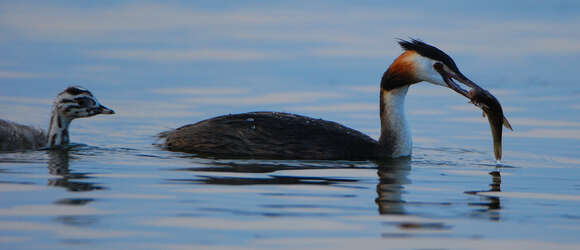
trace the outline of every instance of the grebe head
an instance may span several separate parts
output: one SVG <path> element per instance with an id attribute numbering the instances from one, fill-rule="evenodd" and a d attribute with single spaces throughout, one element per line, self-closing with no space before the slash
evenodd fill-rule
<path id="1" fill-rule="evenodd" d="M 387 72 L 398 76 L 405 80 L 393 81 L 399 85 L 406 85 L 424 81 L 441 86 L 448 87 L 461 94 L 467 97 L 468 92 L 457 85 L 453 80 L 454 79 L 472 88 L 480 88 L 477 85 L 462 74 L 451 57 L 441 50 L 433 46 L 416 39 L 410 41 L 400 40 L 399 44 L 405 51 L 393 63 Z M 401 86 L 391 86 L 391 89 L 396 88 Z M 388 87 L 384 90 L 390 90 Z"/>
<path id="2" fill-rule="evenodd" d="M 67 118 L 70 120 L 78 118 L 89 117 L 100 114 L 114 114 L 114 111 L 100 104 L 90 91 L 84 88 L 77 86 L 70 86 L 56 96 L 54 104 L 55 111 L 57 111 L 63 118 Z"/>
<path id="3" fill-rule="evenodd" d="M 52 147 L 69 143 L 68 127 L 73 119 L 94 116 L 100 114 L 114 114 L 114 111 L 100 104 L 90 91 L 78 86 L 71 86 L 58 94 L 53 104 L 51 116 L 49 125 L 47 147 Z"/>

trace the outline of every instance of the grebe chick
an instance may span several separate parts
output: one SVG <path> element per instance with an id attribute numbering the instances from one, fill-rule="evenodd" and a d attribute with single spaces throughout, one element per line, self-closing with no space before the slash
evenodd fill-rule
<path id="1" fill-rule="evenodd" d="M 114 114 L 114 111 L 100 104 L 90 91 L 81 87 L 75 86 L 71 86 L 58 94 L 52 105 L 51 115 L 48 132 L 28 126 L 0 119 L 0 151 L 8 151 L 31 150 L 38 149 L 44 147 L 49 148 L 69 143 L 69 137 L 68 128 L 72 120 L 78 118 L 89 117 L 100 114 Z"/>
<path id="2" fill-rule="evenodd" d="M 415 39 L 408 41 L 400 40 L 399 44 L 405 51 L 394 60 L 383 75 L 380 86 L 380 109 L 381 135 L 377 141 L 362 133 L 333 122 L 293 114 L 270 112 L 259 112 L 220 116 L 158 134 L 165 140 L 162 145 L 166 150 L 194 153 L 204 156 L 223 157 L 290 159 L 322 159 L 365 160 L 403 157 L 411 155 L 412 145 L 410 130 L 405 115 L 404 108 L 405 98 L 410 85 L 423 81 L 450 88 L 458 92 L 463 90 L 451 79 L 455 79 L 470 87 L 478 86 L 460 72 L 452 58 L 437 48 Z"/>

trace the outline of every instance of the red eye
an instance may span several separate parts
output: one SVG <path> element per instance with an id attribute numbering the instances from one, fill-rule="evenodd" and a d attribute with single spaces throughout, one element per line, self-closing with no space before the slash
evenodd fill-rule
<path id="1" fill-rule="evenodd" d="M 443 69 L 443 65 L 440 63 L 438 62 L 433 65 L 434 69 L 438 70 L 438 71 Z"/>

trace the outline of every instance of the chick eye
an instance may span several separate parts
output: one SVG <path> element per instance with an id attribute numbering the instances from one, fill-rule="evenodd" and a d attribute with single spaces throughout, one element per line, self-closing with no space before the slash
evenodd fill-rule
<path id="1" fill-rule="evenodd" d="M 76 100 L 79 105 L 83 107 L 89 107 L 94 105 L 94 101 L 92 99 L 86 98 L 80 98 Z"/>

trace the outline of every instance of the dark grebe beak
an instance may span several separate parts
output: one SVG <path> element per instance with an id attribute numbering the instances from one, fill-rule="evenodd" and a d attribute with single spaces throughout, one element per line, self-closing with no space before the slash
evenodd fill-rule
<path id="1" fill-rule="evenodd" d="M 462 88 L 452 80 L 454 79 L 471 88 L 477 91 L 486 91 L 469 79 L 460 72 L 456 72 L 448 71 L 440 64 L 436 64 L 434 67 L 436 71 L 440 74 L 449 88 L 462 95 L 469 99 L 472 99 L 468 91 Z"/>

